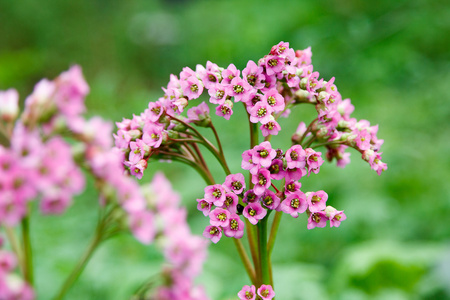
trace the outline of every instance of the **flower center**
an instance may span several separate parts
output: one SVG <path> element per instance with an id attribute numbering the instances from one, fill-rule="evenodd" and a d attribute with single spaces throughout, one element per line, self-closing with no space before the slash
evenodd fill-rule
<path id="1" fill-rule="evenodd" d="M 218 80 L 216 78 L 213 74 L 209 74 L 208 79 L 210 80 L 208 81 L 215 82 Z"/>
<path id="2" fill-rule="evenodd" d="M 222 106 L 221 111 L 224 115 L 226 115 L 230 113 L 230 111 L 229 107 L 225 106 Z"/>
<path id="3" fill-rule="evenodd" d="M 216 98 L 221 99 L 222 99 L 224 95 L 224 91 L 222 90 L 217 90 L 216 93 Z"/>
<path id="4" fill-rule="evenodd" d="M 254 86 L 256 82 L 256 78 L 255 75 L 251 74 L 253 75 L 248 75 L 247 77 L 247 81 L 250 85 Z"/>
<path id="5" fill-rule="evenodd" d="M 244 88 L 240 85 L 237 85 L 233 86 L 233 91 L 238 94 L 242 93 L 244 90 Z"/>
<path id="6" fill-rule="evenodd" d="M 219 231 L 218 231 L 217 227 L 212 227 L 209 232 L 211 235 L 215 235 L 218 234 Z"/>
<path id="7" fill-rule="evenodd" d="M 221 197 L 222 195 L 221 191 L 219 189 L 215 189 L 212 194 L 215 199 L 216 197 L 216 199 Z"/>
<path id="8" fill-rule="evenodd" d="M 295 191 L 295 184 L 293 183 L 291 183 L 286 186 L 286 187 L 288 191 L 293 192 Z"/>
<path id="9" fill-rule="evenodd" d="M 152 108 L 151 110 L 154 114 L 158 115 L 161 111 L 161 108 L 159 107 L 154 107 L 156 108 Z"/>
<path id="10" fill-rule="evenodd" d="M 268 206 L 270 206 L 273 202 L 273 200 L 271 196 L 266 196 L 263 201 L 264 201 L 264 203 Z"/>
<path id="11" fill-rule="evenodd" d="M 249 213 L 250 216 L 255 216 L 256 215 L 256 211 L 253 209 L 249 209 L 248 213 Z"/>
<path id="12" fill-rule="evenodd" d="M 269 152 L 265 149 L 263 150 L 258 151 L 260 155 L 260 157 L 265 158 L 269 155 Z"/>
<path id="13" fill-rule="evenodd" d="M 234 181 L 233 183 L 232 181 L 232 188 L 235 190 L 240 190 L 242 187 L 242 183 L 238 181 Z"/>
<path id="14" fill-rule="evenodd" d="M 159 139 L 159 135 L 154 133 L 153 134 L 152 132 L 151 137 L 153 140 L 158 140 Z"/>
<path id="15" fill-rule="evenodd" d="M 190 88 L 192 92 L 197 92 L 198 90 L 198 86 L 195 84 L 193 84 L 193 86 L 192 84 Z"/>
<path id="16" fill-rule="evenodd" d="M 311 200 L 311 202 L 316 203 L 316 202 L 320 202 L 321 201 L 321 197 L 320 197 L 316 195 L 314 195 Z"/>
<path id="17" fill-rule="evenodd" d="M 221 213 L 217 215 L 217 218 L 221 221 L 226 221 L 227 217 L 225 213 Z"/>
<path id="18" fill-rule="evenodd" d="M 271 174 L 278 174 L 280 170 L 279 165 L 275 164 L 273 166 L 272 164 L 269 168 L 269 170 Z"/>
<path id="19" fill-rule="evenodd" d="M 271 59 L 268 61 L 268 65 L 272 67 L 277 66 L 278 62 L 276 59 Z"/>
<path id="20" fill-rule="evenodd" d="M 226 200 L 224 202 L 225 206 L 229 207 L 233 202 L 233 198 L 229 196 L 226 196 Z"/>
<path id="21" fill-rule="evenodd" d="M 321 220 L 320 216 L 318 215 L 320 214 L 315 213 L 312 215 L 312 219 L 317 223 L 319 223 Z"/>
<path id="22" fill-rule="evenodd" d="M 257 117 L 263 117 L 265 116 L 267 112 L 266 108 L 262 107 L 263 108 L 258 109 L 257 115 L 259 116 Z"/>
<path id="23" fill-rule="evenodd" d="M 269 96 L 267 100 L 267 101 L 270 106 L 274 106 L 276 104 L 276 100 L 273 96 Z"/>
<path id="24" fill-rule="evenodd" d="M 298 160 L 298 154 L 294 149 L 290 154 L 291 159 L 295 161 Z"/>
<path id="25" fill-rule="evenodd" d="M 234 219 L 233 218 L 230 222 L 230 228 L 233 230 L 237 230 L 239 229 L 238 222 Z"/>
<path id="26" fill-rule="evenodd" d="M 258 176 L 259 182 L 258 180 L 259 185 L 263 185 L 262 186 L 266 184 L 267 183 L 267 179 L 263 176 L 265 175 L 259 174 L 259 178 Z"/>
<path id="27" fill-rule="evenodd" d="M 291 207 L 297 209 L 299 206 L 300 202 L 298 198 L 294 198 L 296 199 L 292 199 L 291 202 Z"/>

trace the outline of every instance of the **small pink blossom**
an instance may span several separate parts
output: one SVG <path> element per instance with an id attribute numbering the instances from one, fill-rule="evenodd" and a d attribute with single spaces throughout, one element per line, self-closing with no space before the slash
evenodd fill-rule
<path id="1" fill-rule="evenodd" d="M 230 217 L 231 215 L 229 211 L 221 208 L 215 208 L 215 209 L 211 211 L 209 215 L 210 219 L 210 224 L 214 226 L 220 226 L 223 228 L 228 226 L 230 221 Z"/>
<path id="2" fill-rule="evenodd" d="M 249 189 L 251 190 L 247 190 L 244 194 L 243 201 L 245 203 L 253 203 L 259 201 L 260 197 L 254 193 L 253 189 Z"/>
<path id="3" fill-rule="evenodd" d="M 330 221 L 330 227 L 339 227 L 342 220 L 343 222 L 347 218 L 343 211 L 339 211 L 335 209 L 335 208 L 331 206 L 327 206 L 325 209 L 326 216 Z"/>
<path id="4" fill-rule="evenodd" d="M 224 85 L 230 85 L 232 80 L 235 78 L 239 78 L 240 74 L 240 70 L 238 70 L 234 64 L 230 64 L 227 69 L 223 70 L 222 73 L 222 78 L 223 78 L 221 83 Z"/>
<path id="5" fill-rule="evenodd" d="M 258 195 L 262 195 L 265 191 L 267 189 L 271 186 L 271 175 L 269 170 L 268 169 L 260 168 L 257 172 L 256 174 L 252 174 L 252 183 L 254 184 L 254 188 L 253 189 L 255 194 Z"/>
<path id="6" fill-rule="evenodd" d="M 244 80 L 238 77 L 235 77 L 226 88 L 226 91 L 227 95 L 234 97 L 236 103 L 242 100 L 253 88 Z"/>
<path id="7" fill-rule="evenodd" d="M 324 210 L 326 207 L 326 202 L 328 198 L 328 197 L 327 193 L 322 190 L 315 192 L 310 192 L 306 194 L 307 196 L 308 209 L 312 212 L 316 212 Z"/>
<path id="8" fill-rule="evenodd" d="M 203 212 L 204 216 L 209 216 L 210 210 L 211 212 L 212 203 L 210 203 L 206 201 L 203 199 L 197 199 L 198 204 L 197 207 L 198 210 Z"/>
<path id="9" fill-rule="evenodd" d="M 280 200 L 278 196 L 272 191 L 267 189 L 261 197 L 261 202 L 263 206 L 269 209 L 273 210 L 277 210 L 279 206 L 280 202 Z"/>
<path id="10" fill-rule="evenodd" d="M 226 194 L 226 198 L 223 205 L 220 207 L 227 210 L 231 213 L 236 213 L 237 211 L 237 206 L 239 203 L 239 199 L 237 195 L 232 192 L 227 192 Z"/>
<path id="11" fill-rule="evenodd" d="M 249 221 L 251 224 L 256 225 L 260 219 L 264 218 L 266 216 L 267 212 L 261 205 L 259 202 L 255 202 L 247 205 L 244 209 L 243 214 Z"/>
<path id="12" fill-rule="evenodd" d="M 300 191 L 296 191 L 287 195 L 286 199 L 281 202 L 280 207 L 281 211 L 282 211 L 291 215 L 292 217 L 297 218 L 299 213 L 304 213 L 306 210 L 308 205 L 307 202 L 305 194 Z"/>
<path id="13" fill-rule="evenodd" d="M 261 286 L 257 291 L 258 295 L 263 299 L 261 300 L 270 300 L 274 298 L 275 297 L 275 293 L 271 285 L 261 285 Z"/>
<path id="14" fill-rule="evenodd" d="M 240 219 L 239 215 L 235 214 L 231 214 L 230 219 L 229 226 L 225 227 L 223 227 L 223 229 L 225 236 L 229 237 L 233 237 L 237 239 L 243 238 L 242 237 L 244 233 L 244 229 L 245 223 Z"/>
<path id="15" fill-rule="evenodd" d="M 191 76 L 185 80 L 181 81 L 181 85 L 183 93 L 183 95 L 189 98 L 189 100 L 196 99 L 202 94 L 203 90 L 203 83 L 195 76 L 197 75 L 193 75 Z"/>
<path id="16" fill-rule="evenodd" d="M 269 141 L 265 141 L 258 145 L 253 148 L 252 155 L 252 163 L 257 164 L 258 164 L 263 167 L 268 168 L 271 164 L 276 155 L 276 152 L 272 147 Z"/>
<path id="17" fill-rule="evenodd" d="M 206 227 L 203 233 L 203 236 L 209 239 L 214 243 L 217 243 L 220 239 L 222 236 L 222 229 L 221 227 L 213 226 L 212 225 Z"/>
<path id="18" fill-rule="evenodd" d="M 307 227 L 308 229 L 312 229 L 316 227 L 318 227 L 322 228 L 326 226 L 326 222 L 328 219 L 325 212 L 321 211 L 319 212 L 311 213 L 308 219 L 308 223 Z"/>
<path id="19" fill-rule="evenodd" d="M 263 136 L 266 137 L 270 135 L 277 135 L 280 130 L 281 130 L 281 126 L 279 125 L 277 121 L 271 119 L 266 123 L 261 125 L 260 129 L 262 133 Z"/>
<path id="20" fill-rule="evenodd" d="M 239 173 L 235 174 L 231 174 L 226 177 L 225 182 L 223 185 L 226 191 L 231 191 L 237 195 L 242 193 L 246 186 L 245 183 L 245 179 L 243 174 Z"/>
<path id="21" fill-rule="evenodd" d="M 268 123 L 271 119 L 271 118 L 273 111 L 272 107 L 266 103 L 262 101 L 260 101 L 254 106 L 250 109 L 250 120 L 252 123 L 256 123 L 260 122 L 260 123 L 264 124 Z"/>
<path id="22" fill-rule="evenodd" d="M 148 211 L 138 211 L 129 215 L 130 218 L 129 223 L 130 228 L 133 234 L 141 243 L 146 244 L 150 244 L 153 240 L 155 236 L 156 231 L 155 230 L 154 217 L 152 213 Z"/>
<path id="23" fill-rule="evenodd" d="M 299 168 L 301 169 L 305 167 L 306 165 L 306 153 L 303 149 L 301 145 L 294 145 L 289 149 L 287 150 L 285 156 L 288 170 L 289 169 Z"/>
<path id="24" fill-rule="evenodd" d="M 216 107 L 216 115 L 224 117 L 228 121 L 233 113 L 232 107 L 233 109 L 233 104 L 230 100 L 226 100 L 224 103 Z"/>
<path id="25" fill-rule="evenodd" d="M 211 185 L 206 187 L 204 190 L 205 193 L 204 198 L 206 202 L 212 203 L 217 206 L 222 206 L 226 198 L 226 192 L 223 186 L 219 184 L 214 184 L 216 185 Z"/>
<path id="26" fill-rule="evenodd" d="M 250 286 L 246 285 L 242 288 L 242 290 L 238 292 L 238 296 L 240 300 L 255 300 L 256 298 L 256 289 L 254 285 Z"/>

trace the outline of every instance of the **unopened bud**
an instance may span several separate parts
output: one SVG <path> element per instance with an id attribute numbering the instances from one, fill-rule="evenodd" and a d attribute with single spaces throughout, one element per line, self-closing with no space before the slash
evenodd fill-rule
<path id="1" fill-rule="evenodd" d="M 10 89 L 5 91 L 4 92 L 0 91 L 0 117 L 3 121 L 10 122 L 14 121 L 17 118 L 19 109 L 18 104 L 19 96 L 18 92 L 14 89 Z"/>

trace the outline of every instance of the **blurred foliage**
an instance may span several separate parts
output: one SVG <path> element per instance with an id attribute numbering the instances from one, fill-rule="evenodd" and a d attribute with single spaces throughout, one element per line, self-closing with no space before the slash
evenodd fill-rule
<path id="1" fill-rule="evenodd" d="M 280 41 L 288 41 L 296 50 L 312 46 L 314 67 L 326 79 L 335 76 L 337 85 L 344 98 L 351 98 L 356 109 L 354 115 L 380 125 L 378 136 L 385 139 L 383 159 L 390 167 L 380 178 L 353 152 L 351 165 L 342 170 L 329 164 L 323 166 L 319 176 L 312 176 L 302 181 L 304 190 L 326 190 L 333 206 L 344 209 L 349 219 L 338 228 L 307 230 L 305 218 L 294 219 L 284 215 L 273 255 L 275 286 L 280 299 L 431 299 L 450 299 L 450 228 L 449 224 L 450 204 L 450 104 L 447 90 L 450 79 L 450 5 L 445 0 L 383 0 L 372 2 L 354 0 L 220 1 L 179 1 L 31 0 L 12 1 L 4 0 L 0 2 L 0 89 L 16 87 L 24 100 L 40 77 L 53 78 L 72 64 L 80 64 L 92 90 L 87 102 L 90 115 L 98 114 L 115 121 L 140 113 L 149 102 L 163 95 L 159 86 L 166 86 L 170 73 L 178 74 L 184 66 L 194 67 L 209 60 L 225 67 L 232 63 L 242 69 L 248 60 L 258 60 Z M 79 198 L 66 215 L 59 217 L 43 217 L 35 214 L 32 219 L 36 260 L 38 292 L 41 299 L 49 299 L 90 238 L 90 232 L 95 225 L 97 200 L 90 188 L 86 195 Z M 160 256 L 154 248 L 141 246 L 129 236 L 121 236 L 103 244 L 67 299 L 126 299 L 140 283 L 157 272 Z M 241 286 L 248 283 L 231 241 L 225 240 L 210 247 L 210 258 L 200 279 L 213 299 L 234 299 Z M 180 165 L 155 163 L 151 169 L 163 168 L 177 190 L 181 192 L 188 208 L 193 231 L 200 234 L 208 221 L 195 210 L 195 199 L 202 196 L 204 184 L 195 172 Z M 241 134 L 242 124 L 213 117 L 224 143 L 232 171 L 240 170 L 240 153 L 248 147 L 248 137 Z M 282 124 L 283 132 L 273 140 L 286 149 L 298 122 L 312 120 L 313 109 L 298 107 Z M 214 173 L 219 183 L 225 177 L 218 166 Z M 235 110 L 234 121 L 245 117 L 244 113 Z"/>

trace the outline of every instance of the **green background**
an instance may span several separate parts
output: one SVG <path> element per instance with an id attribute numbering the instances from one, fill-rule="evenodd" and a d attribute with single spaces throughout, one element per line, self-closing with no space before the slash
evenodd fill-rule
<path id="1" fill-rule="evenodd" d="M 319 175 L 309 177 L 302 181 L 304 191 L 324 189 L 329 195 L 329 203 L 339 209 L 344 209 L 348 219 L 337 228 L 307 230 L 305 216 L 295 219 L 284 215 L 273 254 L 275 288 L 279 299 L 450 299 L 450 141 L 450 108 L 448 92 L 450 77 L 450 4 L 440 0 L 378 1 L 244 1 L 234 0 L 212 1 L 114 1 L 88 0 L 68 1 L 0 0 L 0 90 L 17 87 L 23 101 L 38 80 L 44 77 L 53 78 L 73 64 L 80 64 L 92 91 L 86 100 L 89 117 L 97 114 L 114 121 L 140 113 L 162 94 L 160 87 L 166 85 L 171 73 L 178 74 L 184 66 L 204 65 L 209 60 L 225 68 L 231 63 L 242 69 L 250 59 L 255 61 L 269 52 L 272 45 L 284 40 L 297 50 L 312 46 L 314 67 L 326 80 L 334 76 L 343 98 L 351 98 L 355 108 L 353 116 L 380 125 L 378 136 L 385 140 L 383 158 L 390 168 L 379 177 L 353 150 L 352 163 L 343 170 L 325 162 Z M 36 212 L 31 216 L 38 299 L 50 299 L 88 242 L 96 222 L 98 202 L 91 183 L 64 216 L 43 217 Z M 142 281 L 159 271 L 161 256 L 154 246 L 141 246 L 131 236 L 123 235 L 104 243 L 66 299 L 127 299 Z M 212 299 L 235 299 L 240 287 L 249 283 L 230 239 L 225 239 L 211 246 L 204 273 L 196 281 L 204 286 Z M 181 165 L 153 163 L 142 183 L 148 182 L 156 169 L 163 169 L 188 208 L 192 231 L 200 235 L 208 221 L 196 209 L 196 199 L 202 197 L 204 184 L 195 172 Z M 219 130 L 232 172 L 240 172 L 240 154 L 249 146 L 245 115 L 238 105 L 230 123 L 214 115 L 213 120 Z M 283 131 L 273 140 L 276 146 L 286 149 L 299 121 L 309 122 L 315 117 L 313 108 L 300 106 L 282 124 Z M 216 163 L 214 172 L 217 182 L 224 181 L 224 175 Z"/>

